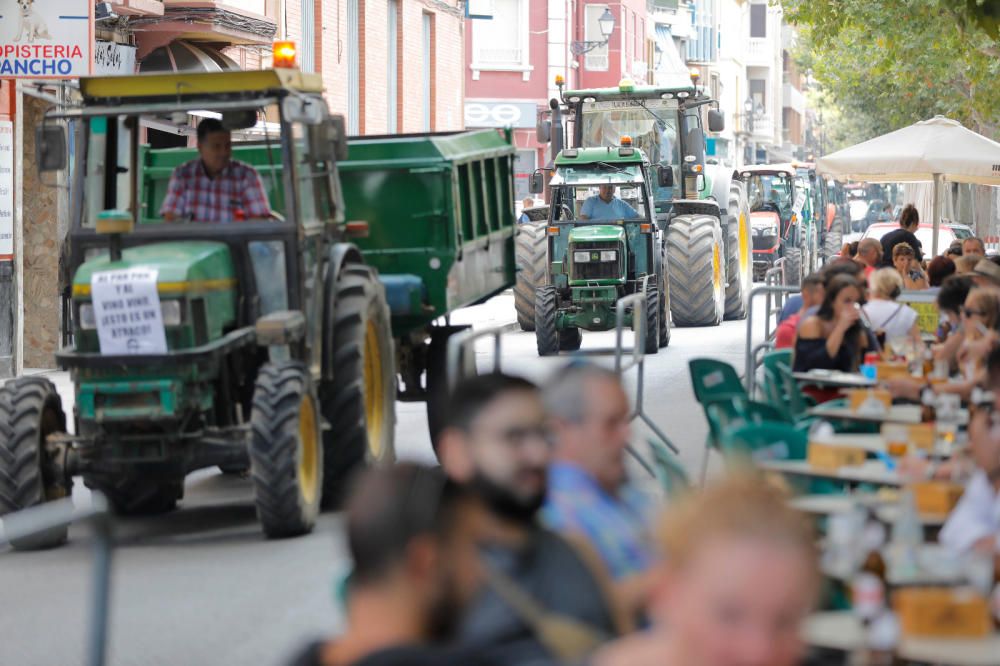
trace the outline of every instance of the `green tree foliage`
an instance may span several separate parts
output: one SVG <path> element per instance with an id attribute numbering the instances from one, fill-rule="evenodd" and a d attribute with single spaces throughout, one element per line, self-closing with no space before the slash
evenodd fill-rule
<path id="1" fill-rule="evenodd" d="M 996 138 L 1000 124 L 1000 46 L 998 39 L 1000 0 L 783 0 L 786 20 L 799 28 L 800 38 L 796 56 L 800 66 L 817 80 L 831 120 L 825 121 L 830 147 L 857 142 L 939 114 L 949 116 L 989 136 Z"/>

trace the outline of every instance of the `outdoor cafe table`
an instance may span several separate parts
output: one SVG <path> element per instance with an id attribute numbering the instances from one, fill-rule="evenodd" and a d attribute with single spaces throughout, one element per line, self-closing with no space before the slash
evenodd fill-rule
<path id="1" fill-rule="evenodd" d="M 954 666 L 996 666 L 1000 661 L 1000 635 L 995 633 L 989 637 L 958 639 L 901 637 L 895 653 L 906 661 Z M 803 625 L 803 638 L 808 644 L 818 647 L 849 652 L 859 649 L 864 643 L 864 634 L 859 620 L 849 611 L 833 611 L 812 614 Z"/>
<path id="2" fill-rule="evenodd" d="M 917 565 L 914 570 L 900 572 L 895 570 L 893 565 L 892 544 L 888 544 L 882 551 L 887 566 L 886 581 L 892 587 L 932 586 L 953 586 L 962 584 L 967 580 L 963 568 L 955 566 L 947 567 L 942 562 L 947 560 L 945 547 L 938 543 L 924 542 L 915 547 Z M 821 571 L 828 578 L 848 583 L 855 571 L 824 564 Z"/>
<path id="3" fill-rule="evenodd" d="M 830 407 L 819 405 L 808 410 L 808 415 L 828 419 L 848 420 L 871 423 L 895 423 L 912 425 L 921 423 L 921 405 L 892 405 L 888 410 L 880 411 L 856 411 L 844 406 Z"/>
<path id="4" fill-rule="evenodd" d="M 792 374 L 795 379 L 805 384 L 819 386 L 825 386 L 833 388 L 861 388 L 874 387 L 878 382 L 859 373 L 849 373 L 840 371 L 816 369 L 805 372 L 796 372 Z"/>
<path id="5" fill-rule="evenodd" d="M 755 465 L 760 469 L 788 474 L 838 480 L 853 484 L 866 483 L 889 486 L 905 486 L 905 479 L 895 471 L 890 471 L 883 462 L 876 460 L 866 461 L 863 465 L 839 467 L 835 469 L 814 467 L 805 460 L 769 460 L 756 462 Z"/>
<path id="6" fill-rule="evenodd" d="M 873 507 L 875 515 L 881 522 L 890 525 L 894 523 L 899 512 L 898 502 L 883 500 L 873 493 L 857 493 L 855 494 L 838 494 L 804 495 L 793 498 L 789 502 L 790 506 L 805 513 L 820 516 L 824 516 L 850 511 L 857 503 Z M 948 514 L 930 513 L 919 513 L 918 518 L 924 527 L 938 528 L 942 526 L 946 520 Z"/>
<path id="7" fill-rule="evenodd" d="M 919 424 L 922 420 L 922 409 L 920 405 L 892 405 L 888 410 L 878 411 L 856 411 L 844 406 L 826 407 L 821 404 L 808 410 L 808 415 L 826 419 L 833 419 L 872 423 L 895 423 L 909 425 Z M 968 410 L 961 409 L 958 414 L 958 421 L 961 426 L 968 423 Z"/>
<path id="8" fill-rule="evenodd" d="M 859 448 L 871 454 L 888 454 L 887 442 L 884 436 L 880 434 L 842 433 L 835 433 L 822 442 L 829 445 Z M 939 458 L 949 458 L 961 449 L 961 445 L 950 445 L 939 443 L 929 452 L 932 457 Z"/>

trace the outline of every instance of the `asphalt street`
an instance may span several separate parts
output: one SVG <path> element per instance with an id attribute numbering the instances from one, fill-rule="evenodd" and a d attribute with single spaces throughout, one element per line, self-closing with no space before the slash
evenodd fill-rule
<path id="1" fill-rule="evenodd" d="M 313 535 L 274 542 L 264 539 L 256 522 L 249 480 L 219 474 L 214 470 L 191 474 L 180 509 L 165 516 L 130 519 L 118 523 L 110 624 L 109 663 L 117 665 L 169 665 L 280 664 L 305 641 L 336 630 L 343 620 L 332 590 L 347 566 L 339 515 L 323 514 Z M 74 526 L 67 545 L 50 551 L 27 553 L 0 551 L 0 666 L 39 666 L 84 664 L 88 630 L 92 539 L 87 526 Z M 675 329 L 670 346 L 645 360 L 645 411 L 681 450 L 681 462 L 692 475 L 698 475 L 707 426 L 692 393 L 687 366 L 688 359 L 707 355 L 735 364 L 742 374 L 746 324 L 740 320 L 712 328 Z M 533 333 L 506 332 L 502 339 L 501 368 L 541 381 L 566 358 L 538 358 Z M 423 403 L 397 403 L 396 449 L 399 459 L 432 461 Z M 502 326 L 513 322 L 513 297 L 505 293 L 483 305 L 456 313 L 452 323 L 472 323 L 477 327 Z M 585 333 L 580 354 L 598 363 L 613 365 L 614 333 Z M 482 370 L 493 365 L 493 342 L 483 339 L 477 346 L 477 363 Z M 66 374 L 52 373 L 69 413 L 73 391 Z M 73 500 L 80 506 L 90 503 L 87 490 L 77 482 Z M 640 444 L 649 433 L 637 426 L 633 439 Z M 631 392 L 635 389 L 635 370 L 625 376 Z"/>

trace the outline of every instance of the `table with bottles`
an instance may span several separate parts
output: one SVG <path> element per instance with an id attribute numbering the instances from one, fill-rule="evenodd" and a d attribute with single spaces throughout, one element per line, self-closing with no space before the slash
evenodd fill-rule
<path id="1" fill-rule="evenodd" d="M 869 460 L 860 465 L 844 466 L 836 468 L 815 467 L 806 460 L 768 460 L 758 462 L 756 466 L 763 470 L 785 474 L 823 478 L 841 481 L 851 484 L 871 484 L 887 486 L 901 487 L 907 483 L 907 479 L 896 471 L 889 469 L 882 460 Z"/>
<path id="2" fill-rule="evenodd" d="M 984 638 L 921 638 L 900 636 L 892 650 L 898 658 L 915 662 L 956 666 L 996 666 L 1000 661 L 1000 635 L 994 634 Z M 816 613 L 808 618 L 803 627 L 803 640 L 813 646 L 848 652 L 856 652 L 866 646 L 866 635 L 861 619 L 851 611 L 829 611 Z"/>
<path id="3" fill-rule="evenodd" d="M 805 513 L 817 516 L 827 516 L 850 511 L 858 503 L 872 506 L 877 518 L 885 524 L 891 524 L 897 519 L 900 509 L 897 499 L 888 499 L 876 493 L 856 493 L 852 494 L 828 494 L 806 495 L 794 497 L 789 502 L 790 506 Z M 924 528 L 940 528 L 947 519 L 947 514 L 918 512 L 918 519 Z"/>
<path id="4" fill-rule="evenodd" d="M 877 381 L 860 373 L 852 373 L 834 370 L 820 369 L 814 369 L 804 372 L 794 372 L 793 377 L 798 381 L 806 385 L 823 386 L 834 388 L 862 388 L 873 387 L 877 385 Z"/>

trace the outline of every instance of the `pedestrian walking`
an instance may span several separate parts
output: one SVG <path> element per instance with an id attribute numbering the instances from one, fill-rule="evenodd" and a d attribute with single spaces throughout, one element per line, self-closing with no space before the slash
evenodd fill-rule
<path id="1" fill-rule="evenodd" d="M 898 243 L 907 243 L 912 249 L 917 260 L 923 261 L 922 245 L 915 235 L 915 231 L 919 228 L 919 214 L 915 206 L 908 204 L 902 210 L 899 222 L 900 228 L 893 230 L 882 237 L 881 241 L 883 248 L 883 267 L 890 267 L 894 266 L 893 252 Z"/>

